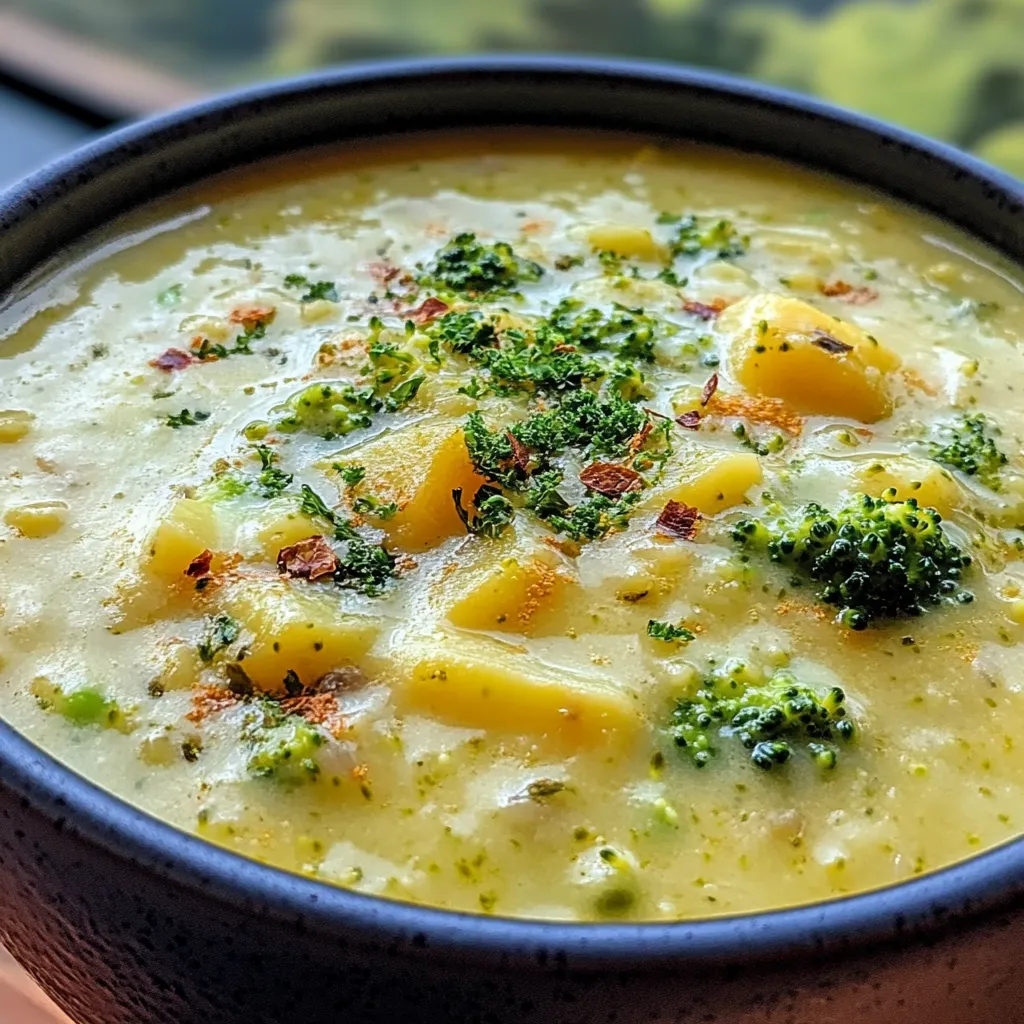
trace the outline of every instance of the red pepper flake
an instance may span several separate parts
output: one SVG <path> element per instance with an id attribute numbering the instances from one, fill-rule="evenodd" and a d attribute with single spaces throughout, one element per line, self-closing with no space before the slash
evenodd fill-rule
<path id="1" fill-rule="evenodd" d="M 580 473 L 579 479 L 589 489 L 610 498 L 616 498 L 627 492 L 642 488 L 642 479 L 638 473 L 630 468 L 612 463 L 595 462 Z"/>
<path id="2" fill-rule="evenodd" d="M 513 462 L 516 468 L 526 474 L 530 460 L 530 450 L 510 431 L 506 431 L 506 437 L 512 447 L 513 455 Z"/>
<path id="3" fill-rule="evenodd" d="M 705 303 L 693 300 L 688 300 L 684 302 L 682 308 L 684 311 L 696 316 L 705 321 L 716 319 L 726 306 L 725 300 L 715 298 L 711 303 Z"/>
<path id="4" fill-rule="evenodd" d="M 347 730 L 347 722 L 341 713 L 336 697 L 330 693 L 311 694 L 282 699 L 279 703 L 280 709 L 286 714 L 298 715 L 311 724 L 324 726 L 337 738 Z"/>
<path id="5" fill-rule="evenodd" d="M 188 366 L 194 361 L 191 355 L 177 348 L 170 348 L 159 356 L 149 362 L 150 366 L 169 373 L 174 371 L 183 369 Z"/>
<path id="6" fill-rule="evenodd" d="M 250 332 L 261 326 L 268 324 L 273 320 L 276 312 L 275 307 L 240 307 L 232 311 L 229 316 L 229 321 L 241 325 L 245 330 Z"/>
<path id="7" fill-rule="evenodd" d="M 844 354 L 854 350 L 852 346 L 838 339 L 826 331 L 819 329 L 812 330 L 812 344 L 831 354 Z"/>
<path id="8" fill-rule="evenodd" d="M 199 724 L 212 714 L 226 709 L 237 703 L 240 699 L 235 693 L 226 687 L 210 686 L 203 686 L 193 691 L 192 700 L 192 709 L 186 715 L 187 720 L 195 724 Z"/>
<path id="9" fill-rule="evenodd" d="M 674 500 L 669 500 L 656 521 L 656 527 L 660 533 L 691 541 L 695 536 L 700 515 L 699 509 Z"/>
<path id="10" fill-rule="evenodd" d="M 209 573 L 213 555 L 212 550 L 206 549 L 192 560 L 185 571 L 185 575 L 189 577 L 196 578 L 207 575 Z"/>
<path id="11" fill-rule="evenodd" d="M 824 296 L 838 298 L 851 305 L 863 305 L 876 300 L 880 296 L 876 289 L 866 286 L 855 286 L 841 280 L 830 283 L 822 284 L 819 289 Z"/>
<path id="12" fill-rule="evenodd" d="M 719 381 L 718 374 L 714 373 L 706 382 L 702 390 L 700 402 L 701 406 L 707 406 L 709 402 L 717 390 Z"/>
<path id="13" fill-rule="evenodd" d="M 639 431 L 630 440 L 628 447 L 630 453 L 635 454 L 639 452 L 643 447 L 654 426 L 653 421 L 647 420 Z"/>
<path id="14" fill-rule="evenodd" d="M 339 565 L 338 557 L 323 535 L 315 535 L 299 541 L 295 544 L 281 549 L 277 557 L 277 563 L 280 572 L 296 578 L 307 578 L 312 581 L 334 573 Z"/>
<path id="15" fill-rule="evenodd" d="M 405 318 L 418 325 L 426 325 L 446 313 L 450 308 L 447 303 L 437 298 L 432 297 L 426 299 L 421 305 L 404 313 Z"/>
<path id="16" fill-rule="evenodd" d="M 697 410 L 690 410 L 675 418 L 675 422 L 680 426 L 686 429 L 695 430 L 699 429 L 701 421 L 701 413 Z"/>
<path id="17" fill-rule="evenodd" d="M 388 262 L 373 262 L 367 265 L 367 269 L 370 274 L 379 285 L 385 286 L 401 273 L 401 268 Z"/>

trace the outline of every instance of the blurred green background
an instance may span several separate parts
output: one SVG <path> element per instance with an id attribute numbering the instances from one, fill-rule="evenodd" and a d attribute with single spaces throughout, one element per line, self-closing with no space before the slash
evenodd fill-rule
<path id="1" fill-rule="evenodd" d="M 215 87 L 359 58 L 478 51 L 551 51 L 636 56 L 686 62 L 781 84 L 899 123 L 968 148 L 1024 177 L 1024 0 L 436 0 L 7 0 L 12 8 L 171 71 L 190 82 Z"/>

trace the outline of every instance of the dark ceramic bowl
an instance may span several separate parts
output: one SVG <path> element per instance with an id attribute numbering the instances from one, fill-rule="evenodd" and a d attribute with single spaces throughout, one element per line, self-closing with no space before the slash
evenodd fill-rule
<path id="1" fill-rule="evenodd" d="M 799 909 L 678 923 L 574 925 L 467 916 L 359 895 L 258 865 L 167 826 L 95 787 L 0 725 L 0 938 L 60 1005 L 80 1024 L 441 1024 L 558 1022 L 703 1022 L 979 1024 L 1024 1021 L 1024 984 L 1018 943 L 1024 938 L 1024 842 L 1016 841 L 953 867 L 892 888 Z M 1016 181 L 952 149 L 852 114 L 763 87 L 668 66 L 534 58 L 478 59 L 359 66 L 247 90 L 117 132 L 56 163 L 0 197 L 0 293 L 123 210 L 228 167 L 299 147 L 391 132 L 483 125 L 586 126 L 706 140 L 779 156 L 846 176 L 945 217 L 1024 263 L 1023 189 Z"/>

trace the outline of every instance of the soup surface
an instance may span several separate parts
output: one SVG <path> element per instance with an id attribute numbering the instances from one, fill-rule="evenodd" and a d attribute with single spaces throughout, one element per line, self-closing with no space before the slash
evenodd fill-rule
<path id="1" fill-rule="evenodd" d="M 0 714 L 86 776 L 166 820 L 247 855 L 369 893 L 484 913 L 569 919 L 682 918 L 803 903 L 908 879 L 1018 834 L 1024 822 L 1024 672 L 1018 651 L 1024 625 L 1021 297 L 1019 274 L 950 229 L 853 187 L 749 156 L 600 137 L 482 135 L 322 152 L 217 180 L 129 218 L 3 308 L 0 358 Z"/>

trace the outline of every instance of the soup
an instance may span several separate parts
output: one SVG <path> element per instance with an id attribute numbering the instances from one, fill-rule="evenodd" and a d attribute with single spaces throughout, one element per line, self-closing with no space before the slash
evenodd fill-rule
<path id="1" fill-rule="evenodd" d="M 497 134 L 373 145 L 315 153 L 220 178 L 127 218 L 5 306 L 1 347 L 0 709 L 6 720 L 87 777 L 165 820 L 250 857 L 367 893 L 480 913 L 562 919 L 677 919 L 794 905 L 906 880 L 1019 834 L 1024 817 L 1024 676 L 1017 651 L 1024 627 L 1021 276 L 950 228 L 852 186 L 746 155 L 612 137 Z"/>

